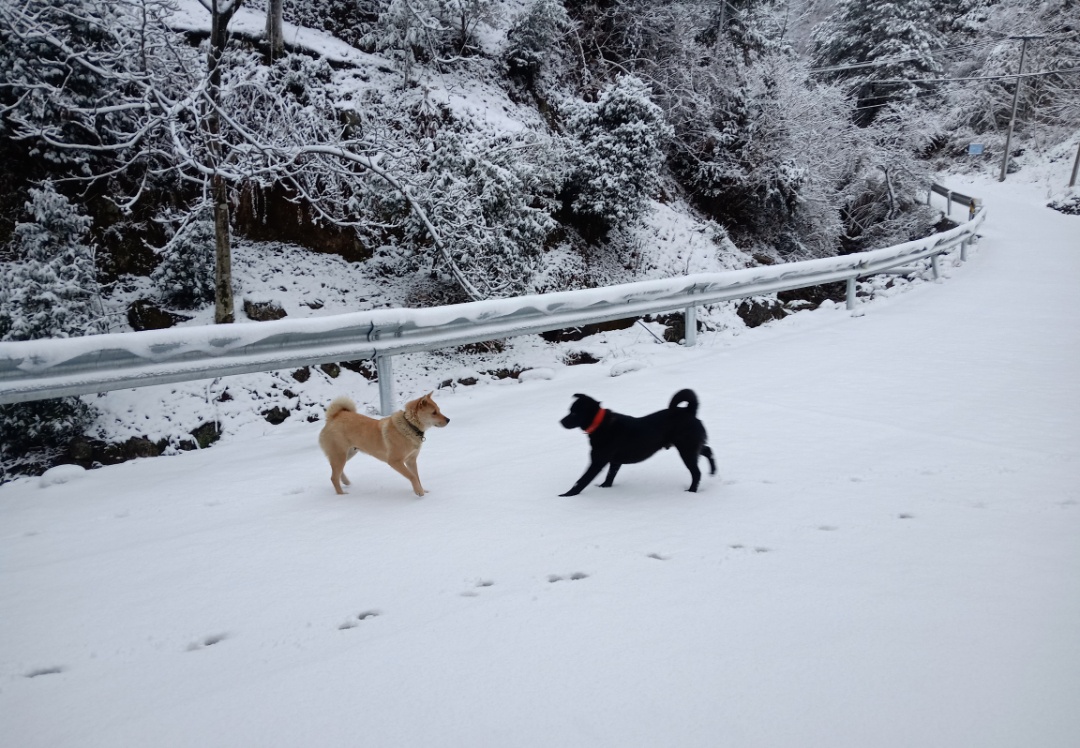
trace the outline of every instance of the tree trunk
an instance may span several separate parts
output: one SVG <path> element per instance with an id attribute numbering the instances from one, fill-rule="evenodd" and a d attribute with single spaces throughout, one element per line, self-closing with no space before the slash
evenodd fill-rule
<path id="1" fill-rule="evenodd" d="M 888 212 L 886 217 L 890 220 L 896 216 L 898 212 L 895 194 L 891 181 L 889 169 L 881 165 L 880 167 L 884 173 L 887 192 L 888 204 Z"/>
<path id="2" fill-rule="evenodd" d="M 221 176 L 215 175 L 212 180 L 212 189 L 214 205 L 215 249 L 215 323 L 223 324 L 235 322 L 231 266 L 230 210 L 228 200 L 228 186 Z"/>
<path id="3" fill-rule="evenodd" d="M 284 55 L 283 20 L 283 0 L 269 0 L 267 5 L 266 36 L 271 60 Z"/>
<path id="4" fill-rule="evenodd" d="M 215 245 L 215 322 L 220 324 L 231 323 L 235 321 L 231 268 L 230 214 L 227 185 L 224 177 L 218 172 L 211 177 L 212 198 L 214 205 Z M 213 0 L 212 9 L 212 29 L 207 62 L 209 76 L 207 94 L 210 101 L 206 121 L 209 149 L 215 169 L 220 168 L 222 153 L 220 141 L 220 119 L 216 110 L 220 100 L 221 69 L 220 64 L 228 38 L 227 27 L 241 0 L 229 3 Z"/>

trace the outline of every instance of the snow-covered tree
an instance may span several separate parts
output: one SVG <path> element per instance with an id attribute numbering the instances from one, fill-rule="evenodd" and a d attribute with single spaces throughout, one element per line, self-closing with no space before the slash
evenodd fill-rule
<path id="1" fill-rule="evenodd" d="M 595 103 L 573 100 L 564 102 L 565 129 L 570 139 L 571 173 L 564 187 L 563 203 L 575 214 L 593 226 L 598 235 L 603 235 L 612 225 L 632 223 L 641 216 L 658 187 L 667 143 L 673 131 L 665 119 L 663 111 L 651 98 L 649 88 L 638 77 L 622 76 L 601 91 Z"/>
<path id="2" fill-rule="evenodd" d="M 481 52 L 478 37 L 480 24 L 491 24 L 498 17 L 496 0 L 442 0 L 439 4 L 439 16 L 443 24 L 444 30 L 441 35 L 441 50 L 444 55 L 468 57 Z"/>
<path id="3" fill-rule="evenodd" d="M 497 14 L 497 6 L 494 0 L 389 0 L 379 12 L 377 21 L 361 41 L 364 46 L 392 55 L 401 67 L 404 87 L 412 85 L 417 79 L 419 66 L 430 65 L 437 69 L 446 64 L 475 55 L 479 51 L 478 32 L 480 24 L 492 22 Z"/>
<path id="4" fill-rule="evenodd" d="M 746 71 L 746 112 L 741 136 L 725 152 L 734 162 L 727 181 L 713 186 L 721 188 L 715 197 L 725 203 L 716 210 L 733 218 L 733 228 L 740 240 L 789 259 L 827 255 L 836 251 L 842 228 L 837 209 L 842 188 L 858 174 L 861 139 L 855 137 L 849 119 L 850 107 L 839 90 L 827 85 L 811 84 L 805 63 L 786 55 L 767 55 Z"/>
<path id="5" fill-rule="evenodd" d="M 5 275 L 0 308 L 0 340 L 29 340 L 41 338 L 66 338 L 106 331 L 100 302 L 93 248 L 88 242 L 90 219 L 80 214 L 66 197 L 56 191 L 50 182 L 41 188 L 31 190 L 31 199 L 26 206 L 30 220 L 16 225 L 12 253 L 19 258 Z"/>
<path id="6" fill-rule="evenodd" d="M 912 125 L 925 117 L 913 102 L 890 104 L 864 132 L 868 139 L 860 178 L 853 182 L 842 199 L 842 216 L 845 227 L 844 246 L 847 251 L 872 249 L 916 239 L 931 233 L 937 214 L 920 198 L 933 180 L 928 163 L 916 156 L 928 146 L 927 131 Z"/>
<path id="7" fill-rule="evenodd" d="M 1068 0 L 1032 3 L 1027 0 L 961 0 L 945 29 L 950 46 L 962 50 L 948 66 L 949 76 L 960 79 L 944 88 L 943 95 L 929 101 L 928 106 L 938 112 L 943 128 L 952 142 L 951 153 L 961 152 L 974 138 L 992 147 L 1003 142 L 1010 118 L 1023 46 L 1021 35 L 1038 35 L 1026 44 L 1024 72 L 1045 74 L 1023 79 L 1020 85 L 1015 133 L 1021 140 L 1029 129 L 1040 131 L 1045 142 L 1059 142 L 1075 133 L 1080 117 L 1080 87 L 1075 73 L 1064 72 L 1076 67 L 1075 61 L 1080 59 L 1080 37 L 1076 33 L 1076 3 Z"/>
<path id="8" fill-rule="evenodd" d="M 48 184 L 31 191 L 31 200 L 26 204 L 29 220 L 16 225 L 13 253 L 22 259 L 9 264 L 0 283 L 0 340 L 8 341 L 74 337 L 105 331 L 95 270 L 93 249 L 87 242 L 90 219 L 80 215 L 65 197 Z M 0 463 L 5 471 L 26 460 L 26 452 L 59 449 L 88 426 L 96 412 L 80 398 L 67 397 L 33 402 L 0 405 Z"/>
<path id="9" fill-rule="evenodd" d="M 560 0 L 536 0 L 513 23 L 507 33 L 507 44 L 504 55 L 508 70 L 513 75 L 522 77 L 528 82 L 532 82 L 552 55 L 558 40 L 566 34 L 573 24 Z"/>
<path id="10" fill-rule="evenodd" d="M 551 215 L 537 203 L 546 189 L 550 195 L 551 185 L 545 185 L 520 153 L 531 144 L 510 139 L 487 143 L 473 151 L 457 133 L 444 133 L 435 141 L 429 169 L 431 181 L 422 194 L 431 205 L 429 213 L 443 229 L 443 236 L 462 269 L 487 296 L 512 296 L 532 291 L 533 276 L 537 272 L 548 236 L 556 227 Z"/>
<path id="11" fill-rule="evenodd" d="M 378 21 L 361 41 L 363 45 L 377 51 L 395 57 L 402 70 L 402 84 L 404 88 L 414 83 L 416 66 L 437 57 L 438 37 L 444 30 L 438 16 L 439 9 L 435 0 L 390 0 L 378 15 Z"/>
<path id="12" fill-rule="evenodd" d="M 25 46 L 28 55 L 36 44 L 51 56 L 47 64 L 62 70 L 92 68 L 103 80 L 91 105 L 64 107 L 63 116 L 42 118 L 39 111 L 23 105 L 34 94 L 51 99 L 63 99 L 67 77 L 51 80 L 24 78 L 11 86 L 23 95 L 7 116 L 14 138 L 55 148 L 108 153 L 113 159 L 109 177 L 128 177 L 128 206 L 141 197 L 147 175 L 179 177 L 200 198 L 209 198 L 214 210 L 216 271 L 215 320 L 228 323 L 233 317 L 231 266 L 231 206 L 240 187 L 279 185 L 310 206 L 320 219 L 349 223 L 354 220 L 344 211 L 356 184 L 366 179 L 386 180 L 419 215 L 424 213 L 405 182 L 394 178 L 378 161 L 388 155 L 383 143 L 372 142 L 378 131 L 344 124 L 325 90 L 315 103 L 281 88 L 276 65 L 258 70 L 249 63 L 253 55 L 239 51 L 229 38 L 228 23 L 242 0 L 200 0 L 210 11 L 212 28 L 206 57 L 201 60 L 167 24 L 167 0 L 64 0 L 82 5 L 84 22 L 99 25 L 108 17 L 109 26 L 96 28 L 107 42 L 90 50 L 81 46 L 81 37 L 53 34 L 49 13 L 35 13 L 24 7 L 0 3 L 0 19 Z M 97 130 L 104 114 L 125 112 L 129 118 L 107 133 L 113 142 L 105 143 Z M 448 268 L 456 269 L 451 253 L 441 245 L 436 225 L 421 215 Z M 479 298 L 479 292 L 456 270 L 455 277 L 471 298 Z M 90 170 L 88 179 L 104 176 Z"/>
<path id="13" fill-rule="evenodd" d="M 126 194 L 120 200 L 121 211 L 128 210 L 142 198 L 150 180 L 170 173 L 212 189 L 214 196 L 217 266 L 217 322 L 233 319 L 231 274 L 229 194 L 231 150 L 219 103 L 223 72 L 221 61 L 229 40 L 228 24 L 243 0 L 200 0 L 210 14 L 211 30 L 208 51 L 203 58 L 168 26 L 173 7 L 165 0 L 62 0 L 54 5 L 0 3 L 0 22 L 14 42 L 13 54 L 27 59 L 16 77 L 6 83 L 16 102 L 5 114 L 14 138 L 51 153 L 88 154 L 78 176 L 92 182 L 109 180 Z"/>
<path id="14" fill-rule="evenodd" d="M 214 227 L 209 211 L 198 211 L 190 216 L 160 252 L 161 261 L 151 274 L 151 279 L 163 302 L 181 308 L 194 308 L 214 300 Z"/>
<path id="15" fill-rule="evenodd" d="M 542 137 L 524 136 L 489 138 L 452 122 L 422 138 L 421 147 L 414 155 L 422 162 L 422 174 L 412 177 L 412 189 L 425 214 L 437 224 L 445 254 L 431 246 L 430 234 L 423 220 L 402 198 L 401 192 L 384 188 L 363 198 L 362 209 L 380 216 L 387 231 L 372 240 L 382 246 L 373 262 L 383 272 L 398 277 L 408 275 L 437 281 L 425 291 L 423 303 L 441 303 L 465 300 L 445 256 L 484 298 L 538 292 L 538 277 L 552 278 L 547 266 L 549 237 L 555 228 L 553 198 L 560 177 L 548 162 L 551 147 Z M 396 167 L 412 170 L 402 161 Z"/>
<path id="16" fill-rule="evenodd" d="M 813 30 L 815 65 L 827 69 L 829 77 L 857 88 L 861 123 L 868 123 L 882 106 L 890 102 L 913 98 L 922 90 L 917 80 L 941 76 L 942 68 L 937 56 L 944 45 L 938 26 L 938 4 L 929 0 L 839 0 L 832 15 Z"/>

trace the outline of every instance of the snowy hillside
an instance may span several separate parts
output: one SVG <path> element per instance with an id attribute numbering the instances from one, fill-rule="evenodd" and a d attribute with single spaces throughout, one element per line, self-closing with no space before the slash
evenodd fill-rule
<path id="1" fill-rule="evenodd" d="M 952 185 L 983 197 L 992 217 L 966 265 L 946 264 L 944 280 L 885 287 L 854 316 L 832 304 L 751 331 L 733 326 L 701 334 L 696 348 L 657 344 L 640 326 L 581 342 L 601 363 L 565 367 L 557 347 L 515 347 L 512 355 L 544 362 L 552 377 L 443 388 L 434 395 L 452 423 L 428 437 L 418 462 L 429 495 L 419 500 L 388 467 L 359 455 L 348 466 L 353 485 L 347 496 L 335 496 L 316 439 L 321 423 L 296 419 L 272 428 L 246 402 L 212 397 L 228 381 L 182 388 L 180 398 L 149 389 L 120 394 L 151 432 L 198 401 L 210 413 L 236 408 L 230 438 L 210 449 L 87 471 L 67 468 L 0 486 L 0 718 L 6 743 L 26 748 L 76 746 L 769 746 L 1073 746 L 1080 731 L 1080 582 L 1080 490 L 1075 479 L 1080 458 L 1080 321 L 1072 293 L 1080 276 L 1076 218 L 1049 210 L 1041 186 L 989 181 Z M 682 386 L 695 389 L 721 471 L 690 495 L 686 470 L 669 451 L 622 470 L 614 487 L 561 498 L 586 466 L 586 438 L 558 426 L 574 392 L 587 392 L 617 411 L 638 415 L 660 408 Z M 340 391 L 370 403 L 375 388 L 360 377 L 321 381 L 315 376 L 297 387 L 314 410 Z M 416 393 L 462 373 L 452 358 L 419 357 L 399 370 Z M 613 365 L 629 359 L 637 370 L 612 378 Z"/>

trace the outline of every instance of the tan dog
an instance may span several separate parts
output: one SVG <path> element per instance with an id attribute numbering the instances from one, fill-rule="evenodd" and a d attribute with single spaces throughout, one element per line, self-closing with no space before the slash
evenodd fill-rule
<path id="1" fill-rule="evenodd" d="M 319 442 L 331 465 L 331 480 L 337 493 L 344 494 L 340 484 L 351 485 L 343 471 L 346 461 L 360 451 L 385 462 L 410 481 L 416 495 L 423 496 L 426 492 L 419 480 L 416 460 L 425 437 L 424 432 L 431 427 L 445 427 L 449 421 L 441 412 L 430 394 L 406 403 L 403 409 L 381 419 L 376 419 L 357 413 L 355 404 L 350 398 L 343 396 L 334 399 L 327 409 L 326 423 L 319 436 Z"/>

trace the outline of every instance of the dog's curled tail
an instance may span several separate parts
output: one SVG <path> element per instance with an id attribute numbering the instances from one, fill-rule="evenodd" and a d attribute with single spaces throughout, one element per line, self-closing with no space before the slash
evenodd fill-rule
<path id="1" fill-rule="evenodd" d="M 677 392 L 673 397 L 669 405 L 669 409 L 674 410 L 678 410 L 691 416 L 695 416 L 698 408 L 698 400 L 696 395 L 691 389 L 684 389 Z M 678 408 L 681 403 L 686 403 L 686 408 Z"/>
<path id="2" fill-rule="evenodd" d="M 332 401 L 328 407 L 326 413 L 326 419 L 329 423 L 339 412 L 345 411 L 356 412 L 356 406 L 353 400 L 346 396 L 339 396 Z"/>

